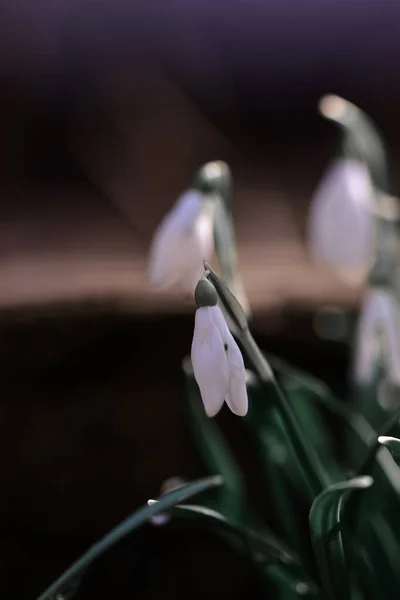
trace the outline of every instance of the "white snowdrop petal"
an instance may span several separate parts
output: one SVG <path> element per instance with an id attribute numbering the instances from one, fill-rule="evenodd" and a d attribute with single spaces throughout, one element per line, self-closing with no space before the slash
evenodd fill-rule
<path id="1" fill-rule="evenodd" d="M 227 394 L 229 381 L 228 370 L 228 364 L 223 342 L 218 330 L 215 326 L 212 317 L 212 313 L 215 307 L 203 307 L 196 310 L 194 338 L 193 336 L 191 357 L 192 361 L 194 375 L 199 387 L 206 413 L 210 417 L 215 416 L 221 408 Z"/>
<path id="2" fill-rule="evenodd" d="M 152 285 L 171 286 L 181 281 L 192 292 L 194 277 L 200 278 L 203 267 L 202 261 L 204 249 L 200 246 L 198 230 L 199 225 L 204 228 L 201 224 L 203 220 L 204 205 L 200 194 L 194 190 L 190 190 L 182 195 L 171 210 L 162 221 L 154 234 L 150 252 L 149 270 L 149 280 Z"/>
<path id="3" fill-rule="evenodd" d="M 152 525 L 157 526 L 161 526 L 165 525 L 169 522 L 171 518 L 168 514 L 164 513 L 160 513 L 158 514 L 153 516 L 149 519 Z"/>
<path id="4" fill-rule="evenodd" d="M 221 308 L 217 305 L 218 306 L 212 307 L 213 311 L 211 315 L 213 320 L 214 324 L 219 332 L 224 344 L 227 344 L 231 337 L 233 339 L 223 314 Z"/>
<path id="5" fill-rule="evenodd" d="M 204 272 L 203 260 L 211 261 L 214 249 L 213 234 L 213 223 L 211 215 L 204 209 L 196 218 L 194 225 L 193 231 L 190 235 L 190 243 L 187 243 L 185 248 L 183 248 L 182 257 L 185 261 L 185 268 L 181 276 L 182 287 L 187 291 L 193 292 L 199 280 L 202 276 Z"/>
<path id="6" fill-rule="evenodd" d="M 172 210 L 168 215 L 173 218 L 175 224 L 180 230 L 191 229 L 196 219 L 200 214 L 205 206 L 201 194 L 195 190 L 188 190 L 181 195 L 177 200 Z"/>
<path id="7" fill-rule="evenodd" d="M 182 251 L 182 240 L 180 235 L 175 229 L 174 225 L 169 221 L 164 221 L 160 226 L 154 235 L 150 255 L 149 267 L 148 272 L 151 285 L 161 286 L 164 285 L 169 286 L 173 285 L 179 280 L 180 274 L 179 262 Z"/>
<path id="8" fill-rule="evenodd" d="M 232 339 L 228 341 L 228 354 L 227 352 L 229 375 L 229 385 L 227 398 L 225 398 L 226 402 L 233 413 L 239 416 L 245 416 L 248 411 L 248 401 L 246 385 L 246 373 L 243 358 L 239 348 L 231 334 L 230 335 Z"/>
<path id="9" fill-rule="evenodd" d="M 196 220 L 194 230 L 194 239 L 198 254 L 201 258 L 201 261 L 206 260 L 207 262 L 211 260 L 214 251 L 213 228 L 213 224 L 212 215 L 208 213 L 205 207 Z M 203 268 L 203 261 L 202 266 Z"/>
<path id="10" fill-rule="evenodd" d="M 373 188 L 367 168 L 358 161 L 346 159 L 340 159 L 330 166 L 314 194 L 310 208 L 309 221 L 309 235 L 310 249 L 314 259 L 319 262 L 325 262 L 339 269 L 363 269 L 368 267 L 371 257 L 373 241 L 373 219 L 374 195 Z"/>
<path id="11" fill-rule="evenodd" d="M 248 406 L 248 401 L 245 380 L 245 370 L 243 358 L 239 348 L 230 331 L 220 308 L 216 306 L 212 308 L 211 317 L 217 329 L 221 336 L 223 342 L 228 364 L 229 378 L 228 390 L 225 399 L 230 409 L 239 416 L 243 416 L 247 414 Z"/>
<path id="12" fill-rule="evenodd" d="M 368 383 L 373 375 L 374 362 L 379 351 L 379 345 L 378 340 L 383 338 L 389 363 L 389 375 L 392 382 L 400 383 L 400 316 L 393 300 L 389 294 L 380 290 L 373 290 L 368 294 L 363 306 L 358 327 L 356 360 L 354 368 L 356 380 L 362 383 Z"/>

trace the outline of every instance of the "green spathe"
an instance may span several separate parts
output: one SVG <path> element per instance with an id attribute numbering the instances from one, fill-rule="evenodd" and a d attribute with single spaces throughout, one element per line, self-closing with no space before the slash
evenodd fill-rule
<path id="1" fill-rule="evenodd" d="M 218 301 L 218 296 L 216 291 L 214 287 L 206 278 L 199 279 L 199 281 L 195 289 L 194 295 L 196 304 L 198 308 L 209 307 L 216 306 Z"/>

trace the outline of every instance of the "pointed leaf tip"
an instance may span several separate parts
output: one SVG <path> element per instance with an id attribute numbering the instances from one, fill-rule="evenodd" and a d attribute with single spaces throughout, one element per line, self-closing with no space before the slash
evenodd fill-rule
<path id="1" fill-rule="evenodd" d="M 400 451 L 400 439 L 394 437 L 388 436 L 379 436 L 378 439 L 378 443 L 393 450 Z"/>

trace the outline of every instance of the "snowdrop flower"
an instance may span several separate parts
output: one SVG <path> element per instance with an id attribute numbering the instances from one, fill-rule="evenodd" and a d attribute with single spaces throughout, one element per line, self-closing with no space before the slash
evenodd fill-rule
<path id="1" fill-rule="evenodd" d="M 196 286 L 195 295 L 196 303 L 198 307 L 195 316 L 195 326 L 191 352 L 191 357 L 194 375 L 200 391 L 206 413 L 210 417 L 214 417 L 220 410 L 225 400 L 232 412 L 239 416 L 246 416 L 248 409 L 248 402 L 245 378 L 246 377 L 244 363 L 240 350 L 230 332 L 220 309 L 217 305 L 218 298 L 215 289 L 211 283 L 205 279 L 201 279 Z"/>
<path id="2" fill-rule="evenodd" d="M 211 260 L 214 248 L 213 237 L 213 214 L 212 203 L 207 203 L 201 193 L 195 189 L 191 189 L 182 194 L 173 208 L 162 221 L 154 235 L 150 252 L 149 275 L 150 283 L 157 286 L 170 287 L 177 285 L 186 291 L 192 292 L 203 271 L 203 259 Z"/>
<path id="3" fill-rule="evenodd" d="M 313 197 L 310 207 L 309 218 L 309 239 L 311 254 L 315 262 L 328 264 L 336 270 L 346 280 L 361 281 L 366 275 L 371 264 L 373 249 L 373 236 L 375 196 L 373 187 L 367 167 L 357 160 L 342 158 L 335 161 L 329 168 Z"/>
<path id="4" fill-rule="evenodd" d="M 358 384 L 369 384 L 373 378 L 376 360 L 383 354 L 387 367 L 387 376 L 392 383 L 400 384 L 400 317 L 398 305 L 394 297 L 389 293 L 381 289 L 371 289 L 368 294 L 362 309 L 358 329 L 354 370 L 355 378 Z"/>
<path id="5" fill-rule="evenodd" d="M 385 146 L 378 131 L 367 115 L 351 102 L 334 95 L 327 95 L 320 100 L 319 109 L 322 115 L 340 128 L 341 134 L 340 155 L 327 171 L 312 200 L 309 219 L 309 238 L 312 256 L 318 262 L 327 263 L 336 270 L 339 276 L 351 283 L 359 283 L 364 280 L 371 265 L 375 241 L 374 218 L 380 204 L 375 195 L 390 194 L 390 183 Z"/>
<path id="6" fill-rule="evenodd" d="M 164 481 L 161 487 L 160 494 L 164 495 L 176 489 L 178 489 L 186 484 L 186 481 L 180 477 L 171 477 Z M 150 517 L 149 521 L 155 526 L 162 526 L 166 524 L 170 521 L 170 515 L 167 513 L 160 513 L 151 517 Z M 156 501 L 150 500 L 147 504 L 152 504 Z"/>

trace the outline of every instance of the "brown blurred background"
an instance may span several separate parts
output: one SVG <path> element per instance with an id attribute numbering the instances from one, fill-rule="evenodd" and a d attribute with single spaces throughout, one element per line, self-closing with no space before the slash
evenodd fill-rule
<path id="1" fill-rule="evenodd" d="M 345 346 L 318 341 L 311 326 L 315 309 L 331 303 L 353 310 L 358 306 L 361 290 L 348 289 L 331 274 L 310 265 L 305 244 L 307 208 L 314 188 L 333 153 L 338 133 L 317 115 L 316 103 L 327 92 L 340 94 L 364 108 L 382 129 L 392 152 L 394 178 L 400 158 L 399 115 L 400 5 L 392 1 L 344 2 L 307 0 L 262 2 L 153 0 L 142 1 L 2 0 L 0 7 L 0 235 L 1 476 L 1 591 L 6 598 L 34 598 L 95 539 L 158 491 L 162 481 L 173 474 L 189 478 L 206 473 L 182 420 L 180 362 L 190 348 L 194 306 L 173 294 L 150 291 L 146 281 L 146 255 L 153 230 L 203 161 L 225 159 L 234 173 L 234 211 L 241 271 L 254 313 L 254 331 L 264 348 L 290 359 L 340 387 L 345 383 L 347 358 Z M 188 586 L 194 586 L 192 598 L 248 594 L 251 577 L 216 541 L 198 532 L 195 546 L 184 529 L 149 530 L 137 534 L 138 544 L 117 552 L 92 579 L 97 598 L 110 598 L 131 589 L 135 597 L 187 597 Z M 230 415 L 224 413 L 218 418 L 244 457 L 247 450 Z"/>

